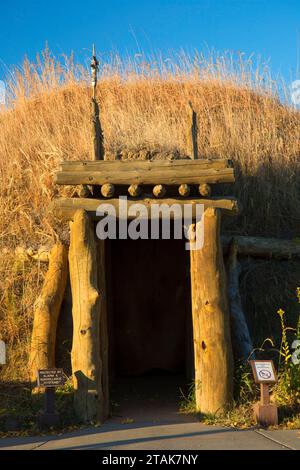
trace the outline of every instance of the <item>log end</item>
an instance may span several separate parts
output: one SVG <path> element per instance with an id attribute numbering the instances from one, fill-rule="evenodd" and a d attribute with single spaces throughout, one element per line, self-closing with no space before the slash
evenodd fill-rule
<path id="1" fill-rule="evenodd" d="M 128 192 L 131 197 L 137 197 L 141 195 L 142 191 L 141 187 L 140 186 L 136 184 L 129 185 Z"/>
<path id="2" fill-rule="evenodd" d="M 106 198 L 112 198 L 115 192 L 115 186 L 113 184 L 109 183 L 108 183 L 101 186 L 101 192 L 102 196 Z"/>
<path id="3" fill-rule="evenodd" d="M 153 189 L 153 195 L 158 198 L 159 197 L 163 197 L 165 196 L 167 191 L 165 186 L 163 185 L 156 185 Z"/>
<path id="4" fill-rule="evenodd" d="M 190 194 L 190 186 L 187 184 L 183 184 L 179 186 L 178 191 L 179 195 L 183 197 L 188 197 Z"/>
<path id="5" fill-rule="evenodd" d="M 198 190 L 199 188 L 199 194 L 204 197 L 209 197 L 211 194 L 211 186 L 209 184 L 205 183 L 201 184 L 200 183 Z"/>

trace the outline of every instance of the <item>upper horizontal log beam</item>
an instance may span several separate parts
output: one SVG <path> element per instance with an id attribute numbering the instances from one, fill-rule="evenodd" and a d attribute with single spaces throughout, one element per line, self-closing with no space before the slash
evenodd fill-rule
<path id="1" fill-rule="evenodd" d="M 161 184 L 170 185 L 212 183 L 229 183 L 234 182 L 234 170 L 228 160 L 205 161 L 179 160 L 175 161 L 159 161 L 151 162 L 147 161 L 109 162 L 105 161 L 89 162 L 66 162 L 61 165 L 62 171 L 56 173 L 55 180 L 55 184 L 68 185 L 77 185 L 81 184 L 96 185 L 102 185 L 108 183 L 119 185 L 144 184 L 154 185 Z"/>
<path id="2" fill-rule="evenodd" d="M 87 160 L 79 161 L 64 161 L 60 162 L 60 170 L 64 172 L 69 171 L 71 172 L 84 170 L 89 171 L 95 171 L 93 170 L 101 171 L 107 168 L 114 171 L 125 171 L 131 169 L 146 170 L 150 168 L 156 168 L 160 169 L 169 168 L 185 168 L 188 166 L 193 166 L 193 168 L 206 169 L 210 169 L 212 168 L 217 169 L 232 168 L 233 166 L 231 159 L 199 159 L 196 161 L 189 159 L 178 159 L 176 160 L 153 160 L 155 161 L 147 160 L 121 160 L 91 161 Z"/>
<path id="3" fill-rule="evenodd" d="M 183 200 L 177 199 L 161 199 L 147 198 L 143 199 L 127 200 L 128 211 L 131 206 L 139 203 L 143 204 L 147 209 L 150 218 L 150 211 L 153 204 L 161 205 L 161 204 L 170 206 L 174 204 L 179 204 L 182 208 L 184 204 L 191 204 L 193 208 L 193 216 L 196 216 L 196 204 L 203 204 L 204 208 L 213 207 L 221 209 L 228 215 L 236 215 L 238 212 L 238 201 L 234 198 L 222 198 L 200 199 L 196 199 L 188 198 Z M 96 212 L 97 208 L 102 204 L 111 204 L 115 209 L 117 217 L 119 217 L 119 199 L 111 199 L 107 200 L 99 199 L 73 198 L 67 198 L 65 199 L 59 199 L 52 201 L 50 208 L 55 214 L 58 217 L 64 220 L 73 220 L 75 212 L 79 209 L 85 210 L 93 219 L 97 219 Z M 171 212 L 170 216 L 173 217 L 173 213 Z M 134 214 L 131 218 L 135 218 Z"/>
<path id="4" fill-rule="evenodd" d="M 60 172 L 56 174 L 55 183 L 61 185 L 80 185 L 84 184 L 91 185 L 102 185 L 108 183 L 118 185 L 129 185 L 133 184 L 156 185 L 160 184 L 169 185 L 193 184 L 208 183 L 212 184 L 223 183 L 230 183 L 234 182 L 234 172 L 232 168 L 224 169 L 213 169 L 196 171 L 192 166 L 182 171 L 172 168 L 163 170 L 159 169 L 150 169 L 145 171 L 137 170 L 113 172 L 108 169 L 105 171 L 86 171 Z"/>

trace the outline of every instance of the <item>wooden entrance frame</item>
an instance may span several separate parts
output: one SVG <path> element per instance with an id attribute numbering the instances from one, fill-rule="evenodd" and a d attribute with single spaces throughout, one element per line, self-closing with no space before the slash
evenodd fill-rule
<path id="1" fill-rule="evenodd" d="M 69 265 L 73 304 L 73 321 L 74 327 L 72 353 L 72 369 L 75 393 L 75 407 L 78 417 L 83 421 L 103 421 L 109 414 L 109 385 L 107 315 L 107 300 L 104 241 L 96 240 L 93 222 L 97 217 L 96 210 L 100 203 L 108 202 L 118 208 L 118 196 L 129 193 L 128 205 L 142 201 L 150 212 L 152 204 L 192 204 L 193 209 L 198 204 L 204 204 L 204 244 L 202 248 L 190 252 L 191 285 L 194 350 L 196 406 L 198 411 L 209 413 L 219 413 L 232 403 L 233 365 L 225 271 L 220 235 L 221 214 L 235 215 L 238 211 L 237 201 L 231 197 L 225 198 L 203 197 L 211 194 L 210 184 L 234 182 L 234 172 L 230 160 L 194 160 L 188 159 L 168 161 L 103 161 L 63 162 L 56 176 L 56 184 L 63 184 L 91 186 L 90 197 L 54 200 L 52 208 L 55 214 L 63 220 L 70 221 L 70 238 Z"/>

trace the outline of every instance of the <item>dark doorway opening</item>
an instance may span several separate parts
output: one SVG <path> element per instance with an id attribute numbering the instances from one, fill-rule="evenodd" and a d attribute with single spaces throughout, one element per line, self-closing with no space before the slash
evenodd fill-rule
<path id="1" fill-rule="evenodd" d="M 111 240 L 108 244 L 107 263 L 109 300 L 108 313 L 110 356 L 110 369 L 112 402 L 118 404 L 115 412 L 118 417 L 137 419 L 169 419 L 178 413 L 181 393 L 187 393 L 188 384 L 193 381 L 193 352 L 189 254 L 185 249 L 185 240 Z"/>

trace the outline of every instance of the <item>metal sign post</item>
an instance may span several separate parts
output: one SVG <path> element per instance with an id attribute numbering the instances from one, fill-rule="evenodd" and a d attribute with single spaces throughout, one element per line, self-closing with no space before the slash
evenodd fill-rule
<path id="1" fill-rule="evenodd" d="M 263 426 L 273 426 L 278 424 L 278 412 L 277 405 L 270 403 L 269 385 L 277 382 L 277 379 L 275 370 L 274 365 L 272 360 L 252 360 L 250 362 L 252 369 L 254 377 L 256 383 L 260 384 L 260 402 L 256 403 L 253 409 L 255 418 L 258 423 Z"/>
<path id="2" fill-rule="evenodd" d="M 60 421 L 59 414 L 55 412 L 55 388 L 59 386 L 63 386 L 66 380 L 64 374 L 63 369 L 42 369 L 37 371 L 37 383 L 39 387 L 45 388 L 45 396 L 44 409 L 38 416 L 38 423 L 41 428 L 46 428 L 58 426 Z"/>

